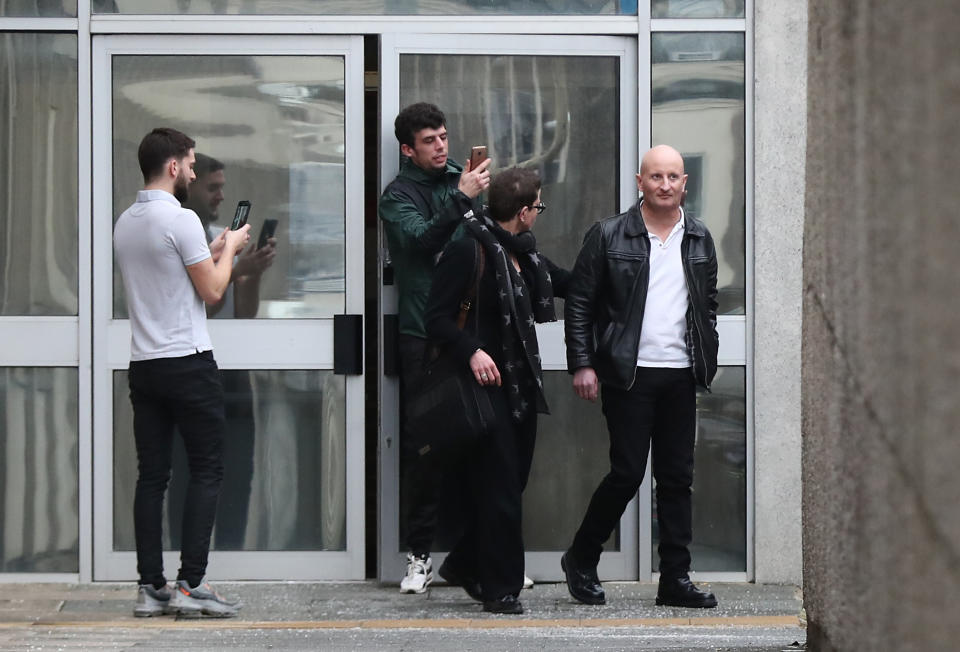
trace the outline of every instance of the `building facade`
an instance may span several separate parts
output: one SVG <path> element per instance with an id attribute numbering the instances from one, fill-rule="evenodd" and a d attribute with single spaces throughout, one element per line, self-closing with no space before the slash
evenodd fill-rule
<path id="1" fill-rule="evenodd" d="M 198 151 L 224 162 L 224 200 L 211 223 L 224 225 L 239 200 L 250 200 L 254 235 L 266 219 L 277 219 L 278 257 L 259 283 L 255 319 L 224 311 L 209 325 L 227 390 L 230 427 L 227 469 L 210 566 L 211 577 L 228 579 L 397 579 L 400 574 L 396 363 L 391 326 L 396 302 L 389 259 L 376 217 L 376 198 L 398 169 L 399 154 L 391 123 L 400 107 L 420 99 L 437 103 L 447 113 L 452 158 L 462 161 L 472 145 L 486 144 L 496 166 L 527 165 L 540 170 L 547 212 L 536 227 L 540 248 L 561 265 L 571 266 L 588 225 L 635 202 L 638 159 L 651 144 L 667 142 L 683 152 L 690 177 L 685 208 L 705 220 L 718 243 L 722 365 L 711 393 L 698 397 L 693 569 L 701 580 L 800 582 L 800 311 L 806 99 L 806 9 L 786 0 L 351 0 L 0 0 L 0 226 L 3 272 L 0 293 L 0 452 L 0 580 L 125 580 L 135 578 L 131 509 L 136 470 L 126 378 L 130 327 L 111 249 L 112 223 L 142 185 L 135 159 L 138 141 L 152 126 L 173 126 L 195 137 Z M 551 416 L 543 418 L 524 510 L 528 574 L 544 581 L 561 579 L 559 560 L 607 463 L 606 429 L 598 406 L 576 400 L 566 372 L 561 323 L 539 330 Z M 599 572 L 604 579 L 652 580 L 656 566 L 655 488 L 648 479 L 608 547 Z M 170 550 L 177 548 L 178 500 L 170 500 Z"/>

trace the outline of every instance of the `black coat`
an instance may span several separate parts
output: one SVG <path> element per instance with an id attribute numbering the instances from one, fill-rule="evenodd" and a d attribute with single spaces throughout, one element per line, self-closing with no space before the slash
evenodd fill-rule
<path id="1" fill-rule="evenodd" d="M 480 347 L 492 357 L 499 370 L 503 368 L 503 341 L 501 331 L 498 286 L 492 261 L 486 260 L 477 296 L 474 300 L 463 331 L 456 326 L 461 302 L 468 294 L 470 281 L 473 275 L 477 249 L 475 237 L 469 235 L 448 244 L 437 264 L 425 314 L 426 331 L 429 338 L 449 348 L 454 356 L 466 365 L 475 351 Z M 539 257 L 545 262 L 550 273 L 555 296 L 565 297 L 571 272 L 558 267 L 538 251 Z M 521 272 L 528 287 L 534 287 L 534 280 Z M 522 357 L 522 352 L 517 352 L 517 357 Z"/>
<path id="2" fill-rule="evenodd" d="M 637 203 L 626 212 L 603 220 L 593 225 L 587 233 L 573 270 L 565 307 L 565 332 L 567 348 L 568 370 L 572 373 L 582 367 L 593 367 L 601 382 L 625 390 L 633 384 L 649 279 L 649 238 Z M 681 246 L 681 255 L 689 298 L 686 338 L 692 361 L 692 370 L 697 384 L 708 390 L 717 369 L 718 337 L 716 326 L 717 296 L 717 259 L 712 237 L 704 223 L 687 214 Z"/>

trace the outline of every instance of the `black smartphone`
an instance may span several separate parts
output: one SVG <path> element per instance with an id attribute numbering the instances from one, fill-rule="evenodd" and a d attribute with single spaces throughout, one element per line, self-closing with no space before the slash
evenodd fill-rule
<path id="1" fill-rule="evenodd" d="M 473 171 L 488 158 L 487 153 L 487 147 L 481 145 L 472 147 L 470 158 L 470 170 Z"/>
<path id="2" fill-rule="evenodd" d="M 241 200 L 238 204 L 236 210 L 230 229 L 233 230 L 237 230 L 246 224 L 249 215 L 251 203 L 246 200 Z"/>
<path id="3" fill-rule="evenodd" d="M 265 219 L 258 237 L 257 246 L 256 248 L 259 249 L 266 246 L 268 239 L 274 236 L 278 223 L 278 219 Z"/>

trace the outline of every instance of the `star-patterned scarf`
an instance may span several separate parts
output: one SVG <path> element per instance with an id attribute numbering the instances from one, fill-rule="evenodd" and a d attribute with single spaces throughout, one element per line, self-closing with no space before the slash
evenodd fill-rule
<path id="1" fill-rule="evenodd" d="M 483 247 L 488 263 L 493 265 L 498 288 L 503 360 L 502 377 L 514 422 L 521 422 L 532 408 L 541 413 L 549 413 L 543 390 L 542 373 L 535 323 L 556 321 L 552 284 L 549 272 L 537 253 L 535 236 L 528 231 L 514 235 L 499 226 L 488 216 L 478 219 L 471 210 L 464 217 L 466 226 Z M 531 276 L 536 279 L 534 287 L 529 288 L 509 259 L 510 252 L 517 257 L 522 270 L 532 272 Z"/>

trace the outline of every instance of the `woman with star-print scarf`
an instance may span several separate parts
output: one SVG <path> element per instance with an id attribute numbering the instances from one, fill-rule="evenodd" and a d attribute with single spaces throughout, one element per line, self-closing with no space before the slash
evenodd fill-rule
<path id="1" fill-rule="evenodd" d="M 535 323 L 555 321 L 554 296 L 565 296 L 569 272 L 559 268 L 537 251 L 531 228 L 545 207 L 540 198 L 540 179 L 534 170 L 513 168 L 500 172 L 492 181 L 488 191 L 489 205 L 485 215 L 464 214 L 465 237 L 448 244 L 438 262 L 425 315 L 427 335 L 468 366 L 477 382 L 487 388 L 496 414 L 496 425 L 467 456 L 468 463 L 461 473 L 471 504 L 462 508 L 468 522 L 465 531 L 439 571 L 442 578 L 464 587 L 473 598 L 482 598 L 484 610 L 499 613 L 523 613 L 518 598 L 524 575 L 524 551 L 521 529 L 521 494 L 527 482 L 532 460 L 538 413 L 547 413 Z M 482 255 L 482 274 L 463 330 L 457 324 L 461 303 L 471 292 L 470 285 L 478 259 Z"/>

